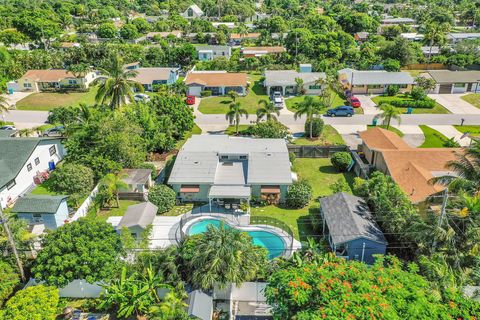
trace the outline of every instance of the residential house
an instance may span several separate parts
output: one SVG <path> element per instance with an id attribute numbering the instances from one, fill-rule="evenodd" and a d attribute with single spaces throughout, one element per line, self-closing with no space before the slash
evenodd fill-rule
<path id="1" fill-rule="evenodd" d="M 225 57 L 226 59 L 230 59 L 231 53 L 231 47 L 229 46 L 217 45 L 198 45 L 200 46 L 196 46 L 197 56 L 200 61 L 209 61 L 214 59 L 218 57 Z"/>
<path id="2" fill-rule="evenodd" d="M 320 214 L 322 218 L 322 230 L 333 252 L 338 255 L 344 257 L 348 260 L 358 260 L 370 264 L 374 263 L 374 254 L 385 254 L 387 245 L 387 242 L 382 232 L 375 221 L 366 203 L 362 198 L 342 192 L 326 197 L 320 198 Z"/>
<path id="3" fill-rule="evenodd" d="M 147 228 L 152 225 L 157 213 L 158 209 L 159 208 L 150 202 L 143 202 L 138 204 L 132 205 L 128 207 L 125 213 L 121 218 L 116 228 L 119 232 L 123 228 L 127 228 L 133 237 L 138 240 L 142 240 L 142 235 Z"/>
<path id="4" fill-rule="evenodd" d="M 134 61 L 136 62 L 129 63 L 124 65 L 124 68 L 130 70 L 136 70 L 140 68 L 140 62 L 138 61 Z"/>
<path id="5" fill-rule="evenodd" d="M 18 199 L 11 211 L 16 214 L 18 218 L 26 220 L 29 225 L 43 225 L 45 229 L 54 230 L 63 225 L 68 221 L 69 215 L 69 211 L 67 201 L 68 196 L 64 195 L 55 196 L 49 195 L 26 195 Z"/>
<path id="6" fill-rule="evenodd" d="M 355 40 L 359 42 L 363 42 L 367 40 L 369 36 L 370 33 L 368 32 L 356 32 L 354 35 Z"/>
<path id="7" fill-rule="evenodd" d="M 35 187 L 35 180 L 39 179 L 39 175 L 54 169 L 57 163 L 63 159 L 66 153 L 60 139 L 42 138 L 0 138 L 0 204 L 2 208 L 12 205 L 16 201 L 18 197 L 25 194 Z"/>
<path id="8" fill-rule="evenodd" d="M 440 54 L 440 47 L 438 46 L 431 46 L 433 47 L 427 46 L 422 46 L 421 48 L 422 52 L 426 58 L 427 57 L 431 55 L 431 56 L 435 56 Z"/>
<path id="9" fill-rule="evenodd" d="M 381 22 L 382 25 L 414 25 L 416 22 L 416 20 L 409 18 L 404 18 L 400 17 L 396 18 L 392 17 L 387 17 L 381 20 Z"/>
<path id="10" fill-rule="evenodd" d="M 204 13 L 198 5 L 194 4 L 192 4 L 182 13 L 181 14 L 182 17 L 189 19 L 199 18 L 203 16 L 204 14 Z"/>
<path id="11" fill-rule="evenodd" d="M 283 46 L 270 46 L 268 47 L 247 47 L 241 48 L 241 53 L 245 58 L 248 57 L 258 57 L 266 55 L 272 55 L 276 56 L 287 51 L 286 50 Z"/>
<path id="12" fill-rule="evenodd" d="M 60 44 L 60 48 L 65 50 L 68 49 L 75 48 L 79 48 L 81 47 L 80 43 L 74 42 L 63 42 Z"/>
<path id="13" fill-rule="evenodd" d="M 176 38 L 181 38 L 182 36 L 182 31 L 178 30 L 172 30 L 174 31 L 158 32 L 148 32 L 144 37 L 138 38 L 143 40 L 154 41 L 155 39 L 156 38 L 167 38 L 168 36 L 172 36 Z"/>
<path id="14" fill-rule="evenodd" d="M 448 33 L 446 37 L 447 41 L 448 41 L 453 44 L 466 40 L 470 40 L 479 39 L 480 37 L 480 33 Z"/>
<path id="15" fill-rule="evenodd" d="M 345 90 L 349 90 L 352 94 L 383 94 L 391 84 L 399 87 L 401 93 L 410 92 L 414 81 L 413 77 L 407 72 L 389 72 L 382 70 L 378 71 L 374 70 L 360 71 L 346 68 L 338 71 L 338 78 Z"/>
<path id="16" fill-rule="evenodd" d="M 123 169 L 120 173 L 122 181 L 128 185 L 128 192 L 145 193 L 152 185 L 153 187 L 153 182 L 151 177 L 152 171 L 151 169 Z"/>
<path id="17" fill-rule="evenodd" d="M 230 44 L 233 45 L 239 45 L 244 41 L 254 41 L 260 38 L 261 34 L 259 33 L 249 33 L 245 34 L 234 33 L 230 34 Z"/>
<path id="18" fill-rule="evenodd" d="M 188 88 L 188 95 L 201 96 L 202 91 L 211 91 L 213 95 L 224 95 L 231 91 L 235 91 L 240 95 L 245 95 L 247 87 L 247 77 L 246 73 L 229 73 L 225 71 L 190 71 L 185 78 L 185 83 Z"/>
<path id="19" fill-rule="evenodd" d="M 215 28 L 218 28 L 220 26 L 224 26 L 229 29 L 234 29 L 236 25 L 235 24 L 234 22 L 212 22 L 212 26 Z"/>
<path id="20" fill-rule="evenodd" d="M 83 76 L 76 77 L 69 71 L 62 69 L 52 69 L 48 70 L 28 70 L 22 77 L 15 81 L 11 81 L 7 83 L 7 90 L 15 92 L 31 91 L 35 92 L 44 91 L 52 91 L 64 89 L 86 89 L 97 78 L 97 74 L 94 72 L 89 72 Z"/>
<path id="21" fill-rule="evenodd" d="M 131 79 L 143 85 L 145 91 L 154 91 L 154 85 L 159 85 L 163 84 L 170 85 L 176 82 L 178 78 L 178 68 L 163 68 L 153 67 L 143 68 L 144 67 L 135 69 L 137 75 Z"/>
<path id="22" fill-rule="evenodd" d="M 457 158 L 457 154 L 461 153 L 463 149 L 457 148 L 412 148 L 406 143 L 395 133 L 381 128 L 376 127 L 359 133 L 362 143 L 359 147 L 359 152 L 363 153 L 367 162 L 376 168 L 375 169 L 391 177 L 407 195 L 413 203 L 420 203 L 435 195 L 444 191 L 445 186 L 431 183 L 432 178 L 439 176 L 450 175 L 456 174 L 447 168 L 447 164 Z"/>
<path id="23" fill-rule="evenodd" d="M 218 204 L 248 202 L 252 197 L 274 203 L 283 202 L 288 188 L 292 183 L 292 176 L 288 151 L 285 140 L 281 139 L 259 139 L 240 137 L 232 137 L 225 135 L 193 135 L 184 145 L 178 154 L 168 182 L 177 193 L 178 199 L 182 201 L 217 202 Z"/>
<path id="24" fill-rule="evenodd" d="M 265 13 L 257 12 L 255 12 L 255 14 L 245 19 L 245 23 L 253 23 L 261 21 L 270 17 L 270 15 Z"/>
<path id="25" fill-rule="evenodd" d="M 317 95 L 321 93 L 322 89 L 321 80 L 326 78 L 325 73 L 319 72 L 313 72 L 310 64 L 302 64 L 300 67 L 300 72 L 293 70 L 268 70 L 264 71 L 264 86 L 266 89 L 267 94 L 271 95 L 274 92 L 280 92 L 284 95 L 293 95 L 298 94 L 298 91 L 296 79 L 298 78 L 303 80 L 303 89 L 305 90 L 305 94 L 312 95 Z"/>
<path id="26" fill-rule="evenodd" d="M 213 45 L 217 44 L 218 43 L 217 38 L 216 39 L 217 35 L 215 32 L 206 32 L 200 34 L 204 36 L 201 38 L 198 37 L 199 33 L 189 33 L 185 35 L 184 34 L 185 39 L 192 43 L 207 43 Z"/>
<path id="27" fill-rule="evenodd" d="M 480 71 L 462 71 L 440 70 L 431 70 L 426 73 L 421 74 L 422 77 L 430 78 L 434 80 L 437 86 L 432 90 L 432 93 L 445 94 L 457 93 L 474 92 L 480 92 L 480 88 L 479 84 L 480 80 Z"/>
<path id="28" fill-rule="evenodd" d="M 411 32 L 409 33 L 401 33 L 400 36 L 401 37 L 407 40 L 417 42 L 421 41 L 424 39 L 424 35 L 419 33 Z"/>

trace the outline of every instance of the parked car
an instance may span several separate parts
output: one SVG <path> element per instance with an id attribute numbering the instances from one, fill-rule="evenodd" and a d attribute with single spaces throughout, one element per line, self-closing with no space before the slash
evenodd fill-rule
<path id="1" fill-rule="evenodd" d="M 189 105 L 194 105 L 196 101 L 195 96 L 191 95 L 188 95 L 186 98 L 186 104 Z"/>
<path id="2" fill-rule="evenodd" d="M 341 116 L 345 116 L 350 117 L 354 115 L 354 110 L 352 106 L 340 106 L 335 108 L 327 110 L 327 111 L 326 115 L 332 117 Z"/>
<path id="3" fill-rule="evenodd" d="M 350 105 L 355 108 L 357 108 L 361 107 L 361 103 L 359 99 L 357 97 L 353 96 L 352 95 L 349 99 Z"/>
<path id="4" fill-rule="evenodd" d="M 1 125 L 0 130 L 7 131 L 15 131 L 16 129 L 16 127 L 12 125 L 4 125 L 6 126 L 2 126 Z"/>
<path id="5" fill-rule="evenodd" d="M 274 92 L 271 98 L 272 102 L 274 103 L 275 107 L 279 108 L 283 108 L 284 104 L 284 100 L 282 95 L 281 92 L 275 91 L 277 92 Z"/>
<path id="6" fill-rule="evenodd" d="M 151 97 L 146 94 L 142 93 L 138 93 L 134 95 L 134 100 L 137 102 L 146 102 L 150 101 Z"/>
<path id="7" fill-rule="evenodd" d="M 64 130 L 65 129 L 64 126 L 57 126 L 46 130 L 42 132 L 42 136 L 45 137 L 59 137 L 63 136 Z"/>

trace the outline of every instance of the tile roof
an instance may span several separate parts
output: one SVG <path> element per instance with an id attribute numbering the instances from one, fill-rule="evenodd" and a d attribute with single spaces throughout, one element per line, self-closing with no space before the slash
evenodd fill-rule
<path id="1" fill-rule="evenodd" d="M 242 35 L 238 33 L 233 33 L 230 35 L 230 39 L 243 39 L 254 38 L 258 38 L 262 35 L 259 33 L 254 33 L 242 34 Z"/>
<path id="2" fill-rule="evenodd" d="M 17 200 L 13 208 L 12 207 L 12 212 L 17 213 L 44 213 L 55 214 L 63 201 L 69 197 L 66 195 L 60 195 L 56 196 L 48 195 L 26 195 L 28 196 L 21 197 Z"/>
<path id="3" fill-rule="evenodd" d="M 148 225 L 152 224 L 158 210 L 157 206 L 150 202 L 143 202 L 138 204 L 129 206 L 126 211 L 124 215 L 116 228 L 139 226 L 145 229 Z"/>
<path id="4" fill-rule="evenodd" d="M 133 70 L 137 72 L 137 74 L 134 79 L 136 81 L 142 84 L 151 84 L 156 80 L 168 80 L 172 72 L 176 72 L 177 68 L 164 68 L 150 67 L 148 68 L 138 68 Z"/>
<path id="5" fill-rule="evenodd" d="M 242 48 L 242 53 L 245 54 L 252 54 L 271 53 L 279 53 L 286 52 L 286 49 L 282 46 L 270 46 L 264 47 L 266 46 L 262 47 L 246 47 Z"/>
<path id="6" fill-rule="evenodd" d="M 75 78 L 73 74 L 66 70 L 60 69 L 52 69 L 50 70 L 28 70 L 22 77 L 33 81 L 40 82 L 57 82 L 67 78 Z"/>
<path id="7" fill-rule="evenodd" d="M 400 137 L 394 132 L 377 127 L 375 127 L 359 133 L 360 137 L 367 146 L 371 149 L 379 149 L 377 150 L 386 149 L 395 149 L 399 150 L 404 149 L 411 149 L 411 147 Z"/>
<path id="8" fill-rule="evenodd" d="M 328 197 L 321 198 L 320 201 L 322 214 L 325 219 L 331 237 L 335 245 L 342 244 L 360 238 L 365 238 L 383 244 L 388 244 L 382 232 L 376 223 L 367 205 L 363 199 L 343 192 L 340 192 Z"/>
<path id="9" fill-rule="evenodd" d="M 245 87 L 247 84 L 247 73 L 229 73 L 224 71 L 212 72 L 207 72 L 195 71 L 187 74 L 185 81 L 186 85 L 199 84 L 205 86 L 240 86 Z"/>

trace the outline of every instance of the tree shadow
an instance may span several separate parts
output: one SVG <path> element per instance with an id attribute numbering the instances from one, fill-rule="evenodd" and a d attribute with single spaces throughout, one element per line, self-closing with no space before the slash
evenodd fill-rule
<path id="1" fill-rule="evenodd" d="M 222 100 L 218 103 L 223 104 L 228 104 L 228 105 L 234 102 L 231 100 Z"/>
<path id="2" fill-rule="evenodd" d="M 260 80 L 256 80 L 251 88 L 251 90 L 257 95 L 267 95 L 265 88 L 264 89 L 262 82 Z"/>
<path id="3" fill-rule="evenodd" d="M 302 243 L 306 242 L 309 237 L 313 238 L 317 242 L 322 239 L 322 235 L 320 231 L 316 230 L 313 226 L 312 221 L 314 221 L 311 216 L 319 213 L 319 207 L 308 207 L 308 215 L 300 216 L 297 220 L 297 227 L 299 231 L 299 238 Z"/>

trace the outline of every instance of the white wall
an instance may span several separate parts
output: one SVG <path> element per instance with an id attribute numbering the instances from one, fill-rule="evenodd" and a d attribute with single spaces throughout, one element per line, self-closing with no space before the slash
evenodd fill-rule
<path id="1" fill-rule="evenodd" d="M 85 217 L 90 207 L 93 203 L 98 192 L 98 184 L 92 191 L 82 204 L 77 210 L 70 220 L 70 221 L 74 221 L 82 217 Z"/>

